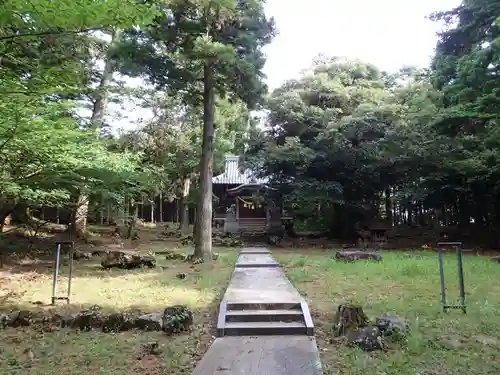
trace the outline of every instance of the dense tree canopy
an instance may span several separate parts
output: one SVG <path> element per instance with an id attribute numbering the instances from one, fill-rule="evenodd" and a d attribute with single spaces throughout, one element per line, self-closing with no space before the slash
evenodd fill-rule
<path id="1" fill-rule="evenodd" d="M 94 2 L 86 4 L 31 2 L 29 8 L 25 2 L 9 1 L 4 4 L 0 21 L 0 87 L 0 133 L 2 153 L 0 200 L 0 222 L 17 207 L 48 205 L 53 206 L 71 206 L 76 193 L 83 191 L 115 196 L 141 185 L 141 181 L 147 181 L 147 172 L 139 171 L 136 167 L 137 156 L 129 153 L 111 153 L 105 142 L 100 142 L 91 129 L 84 128 L 75 111 L 82 96 L 92 92 L 89 64 L 95 51 L 102 44 L 91 32 L 119 27 L 129 27 L 151 20 L 156 13 L 152 7 L 138 4 L 134 1 L 118 2 Z"/>
<path id="2" fill-rule="evenodd" d="M 67 209 L 76 224 L 78 215 L 86 216 L 110 206 L 118 221 L 127 205 L 160 194 L 167 200 L 180 199 L 183 213 L 197 203 L 196 255 L 210 259 L 212 196 L 211 176 L 221 170 L 224 153 L 245 154 L 245 162 L 282 189 L 286 207 L 300 224 L 328 232 L 331 236 L 353 238 L 366 220 L 383 217 L 395 225 L 408 225 L 421 228 L 451 228 L 465 237 L 481 232 L 491 245 L 497 245 L 500 222 L 500 176 L 499 91 L 500 5 L 495 0 L 467 0 L 455 9 L 430 16 L 446 26 L 438 37 L 436 52 L 429 70 L 404 67 L 397 73 L 385 72 L 367 62 L 342 58 L 317 59 L 306 74 L 289 81 L 267 96 L 262 70 L 265 60 L 262 49 L 276 34 L 273 20 L 264 14 L 263 0 L 154 1 L 29 2 L 10 0 L 4 3 L 0 25 L 0 222 L 10 214 L 44 206 Z M 152 120 L 124 134 L 105 133 L 110 102 L 122 102 L 126 96 L 139 98 L 155 114 Z M 251 114 L 253 109 L 265 109 L 268 114 L 265 130 L 259 131 Z M 141 77 L 150 85 L 136 90 L 122 85 L 125 76 Z M 79 212 L 83 196 L 94 210 Z M 92 109 L 90 116 L 82 116 L 81 107 Z"/>
<path id="3" fill-rule="evenodd" d="M 211 179 L 214 167 L 220 172 L 224 153 L 241 151 L 245 134 L 253 122 L 249 111 L 259 104 L 266 89 L 261 71 L 265 61 L 260 47 L 270 42 L 274 33 L 273 22 L 265 17 L 261 1 L 177 2 L 96 1 L 86 4 L 21 2 L 12 1 L 5 3 L 0 20 L 0 96 L 0 132 L 2 159 L 0 190 L 0 221 L 15 211 L 45 206 L 69 209 L 75 227 L 84 231 L 89 209 L 112 205 L 115 209 L 115 220 L 122 219 L 127 206 L 159 193 L 167 200 L 181 198 L 185 207 L 195 200 L 199 202 L 199 226 L 204 228 L 197 243 L 198 256 L 210 255 L 211 200 Z M 133 131 L 116 137 L 108 132 L 106 118 L 110 102 L 118 102 L 126 96 L 140 98 L 155 114 L 153 120 Z M 118 73 L 140 76 L 154 86 L 153 91 L 147 88 L 133 89 L 125 87 Z M 90 109 L 90 117 L 81 117 L 85 107 Z"/>
<path id="4" fill-rule="evenodd" d="M 364 221 L 383 216 L 394 224 L 410 224 L 430 227 L 455 226 L 462 238 L 473 233 L 489 234 L 490 246 L 498 242 L 498 159 L 499 155 L 498 122 L 498 71 L 499 3 L 494 1 L 466 1 L 456 9 L 432 15 L 433 20 L 444 21 L 446 27 L 439 37 L 435 56 L 430 71 L 422 71 L 412 68 L 404 68 L 397 74 L 385 73 L 368 63 L 337 58 L 318 60 L 302 78 L 285 83 L 269 97 L 269 125 L 265 132 L 255 139 L 253 146 L 247 153 L 247 162 L 257 167 L 263 175 L 270 175 L 277 184 L 288 187 L 288 208 L 310 225 L 320 227 L 335 236 L 353 237 Z"/>

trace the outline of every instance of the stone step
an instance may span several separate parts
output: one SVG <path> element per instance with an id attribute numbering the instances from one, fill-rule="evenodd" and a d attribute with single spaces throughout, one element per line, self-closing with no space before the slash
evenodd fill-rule
<path id="1" fill-rule="evenodd" d="M 226 322 L 304 322 L 302 311 L 298 310 L 290 310 L 239 310 L 227 311 L 226 316 Z"/>
<path id="2" fill-rule="evenodd" d="M 237 263 L 236 266 L 236 268 L 276 268 L 281 266 L 277 263 Z"/>
<path id="3" fill-rule="evenodd" d="M 256 301 L 242 302 L 230 302 L 228 301 L 226 305 L 226 311 L 243 310 L 296 310 L 301 311 L 302 309 L 300 302 L 274 302 L 268 303 Z"/>
<path id="4" fill-rule="evenodd" d="M 307 328 L 305 324 L 301 322 L 234 322 L 230 323 L 226 323 L 224 329 L 224 336 L 249 336 L 272 335 L 307 335 Z"/>
<path id="5" fill-rule="evenodd" d="M 270 254 L 270 252 L 267 248 L 263 247 L 253 247 L 249 248 L 244 248 L 244 249 L 240 251 L 240 255 L 243 254 Z"/>
<path id="6" fill-rule="evenodd" d="M 236 269 L 245 268 L 276 267 L 280 267 L 279 263 L 268 253 L 262 253 L 258 254 L 240 254 L 237 260 L 236 265 Z"/>

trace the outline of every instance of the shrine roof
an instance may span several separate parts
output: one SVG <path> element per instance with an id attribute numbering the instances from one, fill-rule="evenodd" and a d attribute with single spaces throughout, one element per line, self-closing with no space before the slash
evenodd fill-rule
<path id="1" fill-rule="evenodd" d="M 225 184 L 229 185 L 234 184 L 238 185 L 255 184 L 263 184 L 267 182 L 267 178 L 258 178 L 254 172 L 249 169 L 246 169 L 242 171 L 239 167 L 239 161 L 240 157 L 232 155 L 225 155 L 225 169 L 224 173 L 213 177 L 212 184 Z"/>

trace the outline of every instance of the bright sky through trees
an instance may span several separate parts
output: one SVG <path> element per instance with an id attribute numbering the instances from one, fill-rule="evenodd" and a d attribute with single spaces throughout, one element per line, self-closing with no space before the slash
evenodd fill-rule
<path id="1" fill-rule="evenodd" d="M 265 72 L 270 89 L 276 88 L 285 80 L 296 77 L 299 72 L 309 66 L 313 58 L 318 55 L 355 57 L 370 62 L 383 69 L 394 71 L 405 65 L 427 66 L 436 44 L 436 32 L 440 30 L 440 25 L 425 18 L 434 11 L 450 9 L 460 4 L 459 0 L 268 0 L 266 6 L 266 14 L 275 17 L 279 34 L 266 49 L 267 57 Z M 141 118 L 146 120 L 151 117 L 150 111 L 139 107 L 130 101 L 127 110 L 121 112 L 122 118 L 111 121 L 115 127 L 129 129 Z M 133 79 L 133 85 L 141 84 L 139 79 Z"/>

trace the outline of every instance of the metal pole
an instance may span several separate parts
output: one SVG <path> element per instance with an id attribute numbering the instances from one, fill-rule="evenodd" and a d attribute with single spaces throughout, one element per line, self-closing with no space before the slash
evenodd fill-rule
<path id="1" fill-rule="evenodd" d="M 463 270 L 462 253 L 461 249 L 457 247 L 457 257 L 458 275 L 459 279 L 460 297 L 460 303 L 462 310 L 464 314 L 466 313 L 465 300 L 464 279 Z"/>
<path id="2" fill-rule="evenodd" d="M 445 281 L 444 274 L 444 269 L 443 250 L 439 247 L 438 252 L 439 263 L 441 287 L 442 301 L 443 311 L 447 312 L 446 295 Z"/>
<path id="3" fill-rule="evenodd" d="M 52 305 L 55 305 L 56 299 L 57 284 L 57 280 L 59 272 L 60 253 L 61 251 L 61 244 L 57 244 L 57 247 L 55 259 L 53 277 L 52 298 Z"/>
<path id="4" fill-rule="evenodd" d="M 72 277 L 73 266 L 74 252 L 74 242 L 72 242 L 70 247 L 69 254 L 69 266 L 68 281 L 67 300 L 68 305 L 70 302 L 71 289 Z"/>

